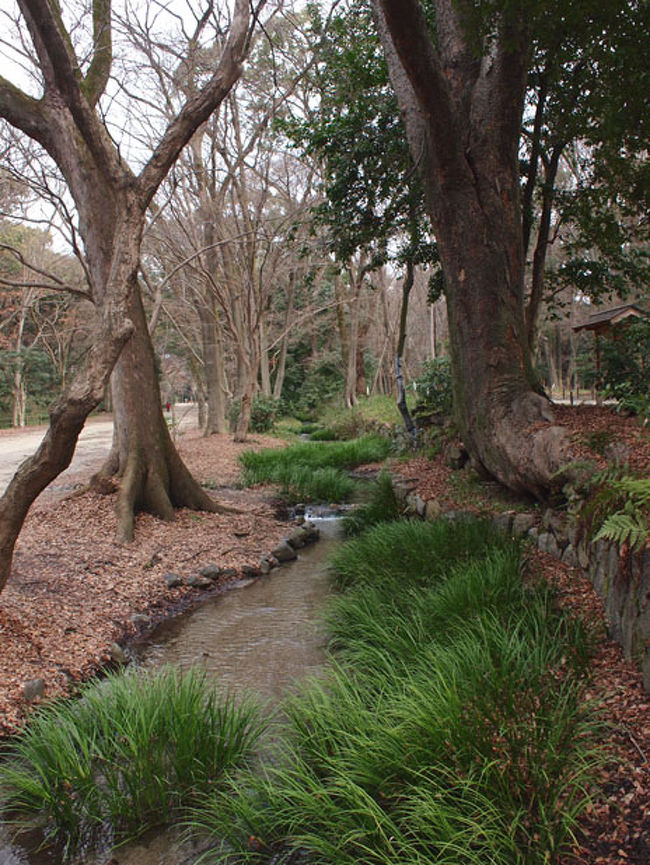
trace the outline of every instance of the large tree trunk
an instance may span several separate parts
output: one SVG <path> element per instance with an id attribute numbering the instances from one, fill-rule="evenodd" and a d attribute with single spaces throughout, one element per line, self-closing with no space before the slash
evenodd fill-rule
<path id="1" fill-rule="evenodd" d="M 42 146 L 58 166 L 77 208 L 89 294 L 97 315 L 87 365 L 50 412 L 50 427 L 37 453 L 22 464 L 0 501 L 0 590 L 9 574 L 15 542 L 30 505 L 49 482 L 68 466 L 87 415 L 99 404 L 110 373 L 125 343 L 137 330 L 131 351 L 132 370 L 123 365 L 118 378 L 123 387 L 117 408 L 119 416 L 117 463 L 124 476 L 119 505 L 143 503 L 165 516 L 170 516 L 168 502 L 193 501 L 196 506 L 214 509 L 214 502 L 192 481 L 160 423 L 162 416 L 159 394 L 153 373 L 153 355 L 136 283 L 145 214 L 160 184 L 195 131 L 221 103 L 241 73 L 241 65 L 249 47 L 250 10 L 246 0 L 236 0 L 231 25 L 213 74 L 197 89 L 165 130 L 137 178 L 129 169 L 96 108 L 109 80 L 111 63 L 111 3 L 92 3 L 93 43 L 83 69 L 74 51 L 73 40 L 65 30 L 58 4 L 36 0 L 21 0 L 19 8 L 30 36 L 44 91 L 39 98 L 30 97 L 0 75 L 0 116 Z M 133 516 L 119 520 L 121 534 L 128 538 Z M 138 416 L 144 414 L 153 426 L 148 439 Z M 125 446 L 135 448 L 135 457 L 123 459 Z M 149 405 L 149 399 L 157 400 L 156 414 Z M 146 453 L 152 442 L 156 453 Z M 133 384 L 124 384 L 133 373 Z M 126 420 L 128 408 L 135 414 Z"/>
<path id="2" fill-rule="evenodd" d="M 525 87 L 529 43 L 524 20 L 500 21 L 496 36 L 486 36 L 485 55 L 479 58 L 472 36 L 466 35 L 460 8 L 444 0 L 436 0 L 435 42 L 419 0 L 373 0 L 393 85 L 405 120 L 412 155 L 422 175 L 429 212 L 440 250 L 448 309 L 456 411 L 461 434 L 475 464 L 515 491 L 543 498 L 557 480 L 556 473 L 565 460 L 565 434 L 561 428 L 548 425 L 552 418 L 547 399 L 539 394 L 531 362 L 523 310 L 524 260 L 517 152 Z"/>
<path id="3" fill-rule="evenodd" d="M 222 508 L 199 486 L 182 461 L 171 439 L 162 409 L 160 393 L 154 365 L 154 354 L 139 293 L 135 287 L 130 297 L 128 314 L 135 327 L 134 333 L 119 357 L 112 374 L 112 385 L 114 400 L 114 441 L 112 454 L 101 475 L 115 474 L 120 480 L 116 506 L 118 540 L 129 541 L 133 538 L 134 514 L 138 511 L 145 510 L 165 520 L 174 520 L 174 508 L 183 507 L 216 512 Z"/>

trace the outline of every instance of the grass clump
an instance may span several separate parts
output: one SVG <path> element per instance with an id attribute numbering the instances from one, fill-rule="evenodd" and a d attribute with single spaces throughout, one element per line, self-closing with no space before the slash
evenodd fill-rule
<path id="1" fill-rule="evenodd" d="M 46 821 L 46 837 L 71 852 L 83 844 L 94 844 L 109 833 L 114 843 L 133 837 L 154 826 L 167 823 L 213 786 L 227 771 L 247 761 L 264 727 L 251 701 L 219 696 L 214 686 L 209 685 L 201 672 L 184 673 L 166 669 L 152 674 L 136 672 L 117 673 L 83 687 L 78 698 L 59 701 L 42 708 L 9 748 L 0 767 L 0 802 L 14 824 L 23 828 Z"/>
<path id="2" fill-rule="evenodd" d="M 426 522 L 415 519 L 377 524 L 361 535 L 348 541 L 339 548 L 331 560 L 337 588 L 346 588 L 354 584 L 373 585 L 379 581 L 390 582 L 397 581 L 400 592 L 410 586 L 425 585 L 441 579 L 452 562 L 479 556 L 489 547 L 503 545 L 506 541 L 487 521 L 470 520 Z"/>
<path id="3" fill-rule="evenodd" d="M 304 500 L 332 502 L 346 501 L 351 498 L 355 489 L 354 483 L 343 471 L 362 464 L 380 461 L 386 458 L 390 449 L 390 441 L 378 436 L 365 436 L 355 440 L 343 442 L 301 442 L 282 449 L 268 449 L 257 452 L 247 451 L 239 455 L 243 468 L 243 485 L 262 483 L 279 484 L 286 496 L 294 500 Z"/>
<path id="4" fill-rule="evenodd" d="M 401 509 L 393 485 L 391 475 L 384 470 L 371 485 L 365 497 L 366 501 L 343 519 L 343 526 L 345 534 L 349 536 L 358 535 L 377 523 L 397 520 L 401 514 Z"/>
<path id="5" fill-rule="evenodd" d="M 330 673 L 284 704 L 288 731 L 263 773 L 235 773 L 228 786 L 206 797 L 192 817 L 194 827 L 215 840 L 207 861 L 327 865 L 421 865 L 425 863 L 515 865 L 551 865 L 567 851 L 596 760 L 589 746 L 598 724 L 585 697 L 588 642 L 583 629 L 556 608 L 549 590 L 523 585 L 521 549 L 504 538 L 487 537 L 484 524 L 381 523 L 362 536 L 348 543 L 335 561 L 345 569 L 345 592 L 332 606 L 327 619 L 336 655 Z M 403 546 L 387 562 L 383 560 L 398 538 Z M 385 534 L 391 537 L 379 551 L 371 552 Z"/>

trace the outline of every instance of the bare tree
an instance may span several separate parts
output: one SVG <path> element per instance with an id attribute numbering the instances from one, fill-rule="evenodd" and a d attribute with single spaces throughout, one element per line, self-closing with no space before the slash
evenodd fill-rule
<path id="1" fill-rule="evenodd" d="M 111 468 L 122 476 L 117 503 L 119 539 L 132 538 L 134 509 L 143 507 L 166 519 L 173 518 L 175 504 L 215 511 L 218 506 L 196 483 L 178 456 L 164 422 L 154 368 L 152 346 L 136 281 L 145 215 L 157 189 L 193 133 L 223 101 L 240 74 L 250 41 L 250 12 L 248 0 L 235 0 L 233 17 L 213 72 L 182 106 L 162 132 L 156 146 L 137 174 L 130 168 L 104 120 L 100 101 L 109 83 L 113 54 L 111 0 L 92 0 L 92 32 L 87 59 L 80 61 L 56 0 L 19 0 L 20 15 L 31 40 L 29 51 L 36 58 L 40 96 L 32 96 L 5 78 L 0 78 L 0 117 L 39 143 L 59 168 L 78 212 L 89 296 L 95 308 L 93 343 L 85 366 L 50 409 L 50 426 L 38 451 L 21 465 L 0 502 L 0 589 L 9 576 L 14 545 L 29 507 L 41 490 L 68 465 L 85 419 L 102 398 L 108 378 L 114 366 L 113 386 L 116 406 L 116 445 Z M 193 36 L 198 40 L 212 17 L 211 3 L 196 24 Z"/>

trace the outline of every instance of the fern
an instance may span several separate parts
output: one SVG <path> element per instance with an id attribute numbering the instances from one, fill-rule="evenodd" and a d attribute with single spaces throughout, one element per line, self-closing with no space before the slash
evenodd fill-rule
<path id="1" fill-rule="evenodd" d="M 620 544 L 627 542 L 632 550 L 638 550 L 642 549 L 648 536 L 648 523 L 640 517 L 636 520 L 628 514 L 619 512 L 608 517 L 594 537 L 593 541 L 603 539 Z"/>
<path id="2" fill-rule="evenodd" d="M 643 549 L 650 533 L 650 478 L 640 478 L 622 474 L 620 468 L 601 473 L 594 481 L 596 491 L 585 507 L 583 514 L 591 524 L 592 540 L 606 539 L 621 544 L 627 542 L 634 551 Z"/>

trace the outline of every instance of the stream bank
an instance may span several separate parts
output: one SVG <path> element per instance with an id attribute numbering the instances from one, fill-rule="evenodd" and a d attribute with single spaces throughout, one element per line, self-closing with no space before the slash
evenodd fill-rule
<path id="1" fill-rule="evenodd" d="M 326 517 L 313 519 L 321 540 L 317 544 L 300 548 L 299 555 L 266 575 L 233 583 L 229 591 L 208 599 L 186 612 L 160 624 L 147 639 L 134 642 L 130 648 L 136 663 L 144 667 L 176 666 L 182 670 L 196 666 L 233 693 L 247 691 L 271 706 L 305 676 L 318 674 L 325 660 L 323 631 L 318 623 L 319 613 L 329 593 L 327 559 L 338 542 L 340 531 L 336 519 Z M 195 848 L 181 843 L 177 831 L 149 832 L 144 838 L 116 850 L 108 861 L 113 865 L 182 865 L 194 860 L 199 853 Z M 59 865 L 56 851 L 35 849 L 39 840 L 26 837 L 23 844 L 12 844 L 4 830 L 0 830 L 0 862 L 4 865 Z M 85 854 L 77 861 L 86 865 L 106 865 L 108 851 L 95 854 Z M 313 540 L 317 536 L 312 528 L 310 535 Z"/>

